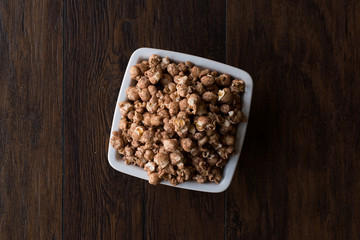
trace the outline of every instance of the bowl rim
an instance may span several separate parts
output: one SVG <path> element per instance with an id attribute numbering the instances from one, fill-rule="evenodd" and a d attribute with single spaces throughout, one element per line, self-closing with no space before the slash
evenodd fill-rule
<path id="1" fill-rule="evenodd" d="M 108 161 L 112 168 L 118 171 L 141 179 L 148 180 L 147 172 L 142 167 L 131 165 L 127 165 L 122 161 L 119 153 L 111 146 L 110 141 L 113 131 L 118 131 L 118 126 L 120 114 L 118 104 L 120 101 L 124 101 L 126 98 L 125 90 L 130 86 L 133 81 L 130 77 L 129 70 L 131 66 L 147 58 L 152 54 L 156 54 L 162 57 L 168 56 L 173 62 L 186 61 L 194 62 L 194 65 L 223 73 L 229 74 L 233 78 L 239 78 L 245 81 L 244 105 L 242 110 L 248 120 L 243 123 L 239 124 L 236 139 L 236 154 L 230 158 L 224 168 L 223 174 L 223 178 L 219 184 L 213 183 L 207 183 L 201 184 L 194 181 L 190 181 L 173 186 L 167 181 L 162 181 L 160 184 L 177 188 L 203 192 L 218 193 L 225 191 L 231 183 L 239 160 L 246 132 L 250 111 L 253 87 L 253 81 L 250 74 L 241 69 L 209 59 L 188 54 L 167 50 L 143 47 L 135 50 L 129 59 L 126 70 L 123 77 L 116 104 L 108 143 Z"/>

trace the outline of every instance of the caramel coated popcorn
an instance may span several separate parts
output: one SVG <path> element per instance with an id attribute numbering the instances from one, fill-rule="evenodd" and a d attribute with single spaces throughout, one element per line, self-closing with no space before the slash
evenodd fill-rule
<path id="1" fill-rule="evenodd" d="M 203 69 L 190 62 L 173 63 L 168 57 L 154 55 L 130 68 L 130 77 L 137 82 L 126 90 L 127 100 L 119 103 L 121 118 L 118 131 L 114 131 L 110 143 L 121 155 L 126 164 L 132 164 L 143 168 L 148 174 L 150 184 L 158 184 L 163 180 L 168 181 L 173 185 L 193 180 L 199 183 L 212 182 L 219 183 L 222 178 L 223 169 L 229 159 L 235 152 L 234 148 L 236 137 L 237 125 L 241 122 L 246 120 L 242 112 L 242 97 L 245 90 L 245 82 L 240 79 L 233 79 L 227 74 L 220 74 L 209 69 Z"/>

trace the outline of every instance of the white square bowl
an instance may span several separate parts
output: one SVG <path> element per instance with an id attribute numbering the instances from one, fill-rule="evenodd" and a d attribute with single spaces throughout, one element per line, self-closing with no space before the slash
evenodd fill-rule
<path id="1" fill-rule="evenodd" d="M 246 72 L 240 69 L 221 63 L 211 60 L 187 54 L 164 50 L 151 48 L 138 48 L 131 56 L 126 69 L 117 101 L 111 129 L 110 138 L 111 139 L 113 131 L 117 131 L 119 122 L 121 118 L 118 103 L 126 100 L 126 89 L 130 86 L 132 81 L 130 77 L 129 70 L 131 66 L 136 64 L 143 60 L 148 59 L 152 54 L 156 54 L 162 57 L 168 56 L 172 62 L 182 62 L 189 61 L 198 66 L 219 72 L 229 74 L 231 77 L 244 80 L 246 85 L 245 92 L 243 96 L 243 100 L 244 102 L 242 111 L 248 120 L 249 116 L 253 86 L 253 82 L 251 76 Z M 213 183 L 207 183 L 201 184 L 194 181 L 190 181 L 173 186 L 167 181 L 162 181 L 161 184 L 174 187 L 198 191 L 216 193 L 225 191 L 231 183 L 240 155 L 244 139 L 247 126 L 247 122 L 239 124 L 237 133 L 235 146 L 236 154 L 229 159 L 223 171 L 223 178 L 219 184 Z M 149 180 L 146 171 L 140 167 L 132 165 L 126 165 L 119 154 L 111 145 L 109 140 L 108 156 L 109 164 L 115 169 L 123 173 L 146 180 Z"/>

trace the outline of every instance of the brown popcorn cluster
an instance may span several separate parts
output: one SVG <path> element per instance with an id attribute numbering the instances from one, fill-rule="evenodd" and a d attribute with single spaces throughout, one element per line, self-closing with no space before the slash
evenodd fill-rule
<path id="1" fill-rule="evenodd" d="M 111 141 L 112 146 L 122 155 L 126 164 L 133 164 L 142 167 L 148 174 L 150 183 L 156 185 L 165 179 L 174 185 L 195 179 L 199 184 L 209 181 L 217 183 L 221 181 L 223 168 L 229 159 L 234 153 L 235 138 L 238 124 L 246 119 L 242 112 L 242 98 L 245 88 L 245 82 L 240 79 L 233 79 L 227 74 L 223 74 L 196 66 L 190 62 L 172 63 L 168 57 L 163 58 L 157 55 L 152 55 L 147 61 L 143 61 L 130 68 L 131 78 L 136 81 L 136 85 L 129 87 L 126 91 L 128 100 L 119 103 L 121 118 L 119 125 L 119 130 L 114 132 Z"/>

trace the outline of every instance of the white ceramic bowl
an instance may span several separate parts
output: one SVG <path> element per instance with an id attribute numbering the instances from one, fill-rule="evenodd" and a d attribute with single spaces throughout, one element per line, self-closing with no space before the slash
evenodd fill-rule
<path id="1" fill-rule="evenodd" d="M 111 129 L 110 138 L 112 137 L 112 132 L 118 130 L 118 125 L 121 118 L 118 103 L 127 99 L 125 90 L 130 86 L 132 80 L 130 79 L 129 68 L 142 60 L 147 59 L 153 54 L 156 54 L 162 57 L 168 56 L 172 62 L 181 62 L 190 61 L 199 67 L 206 68 L 222 73 L 226 73 L 235 78 L 244 80 L 246 85 L 245 93 L 243 97 L 244 105 L 242 110 L 245 116 L 249 118 L 250 107 L 252 94 L 253 84 L 251 76 L 246 72 L 240 69 L 222 63 L 196 56 L 171 51 L 149 48 L 139 48 L 131 56 L 126 69 L 117 101 Z M 213 183 L 208 183 L 200 184 L 194 181 L 190 181 L 176 185 L 174 187 L 198 191 L 215 193 L 225 191 L 231 183 L 239 158 L 243 143 L 247 126 L 247 122 L 239 124 L 235 144 L 236 154 L 230 158 L 223 171 L 223 178 L 219 184 Z M 126 165 L 117 151 L 113 148 L 109 141 L 108 155 L 108 159 L 111 166 L 115 169 L 123 173 L 146 180 L 149 180 L 146 171 L 140 167 L 132 165 Z M 165 185 L 172 186 L 168 181 L 162 181 L 161 184 Z"/>

